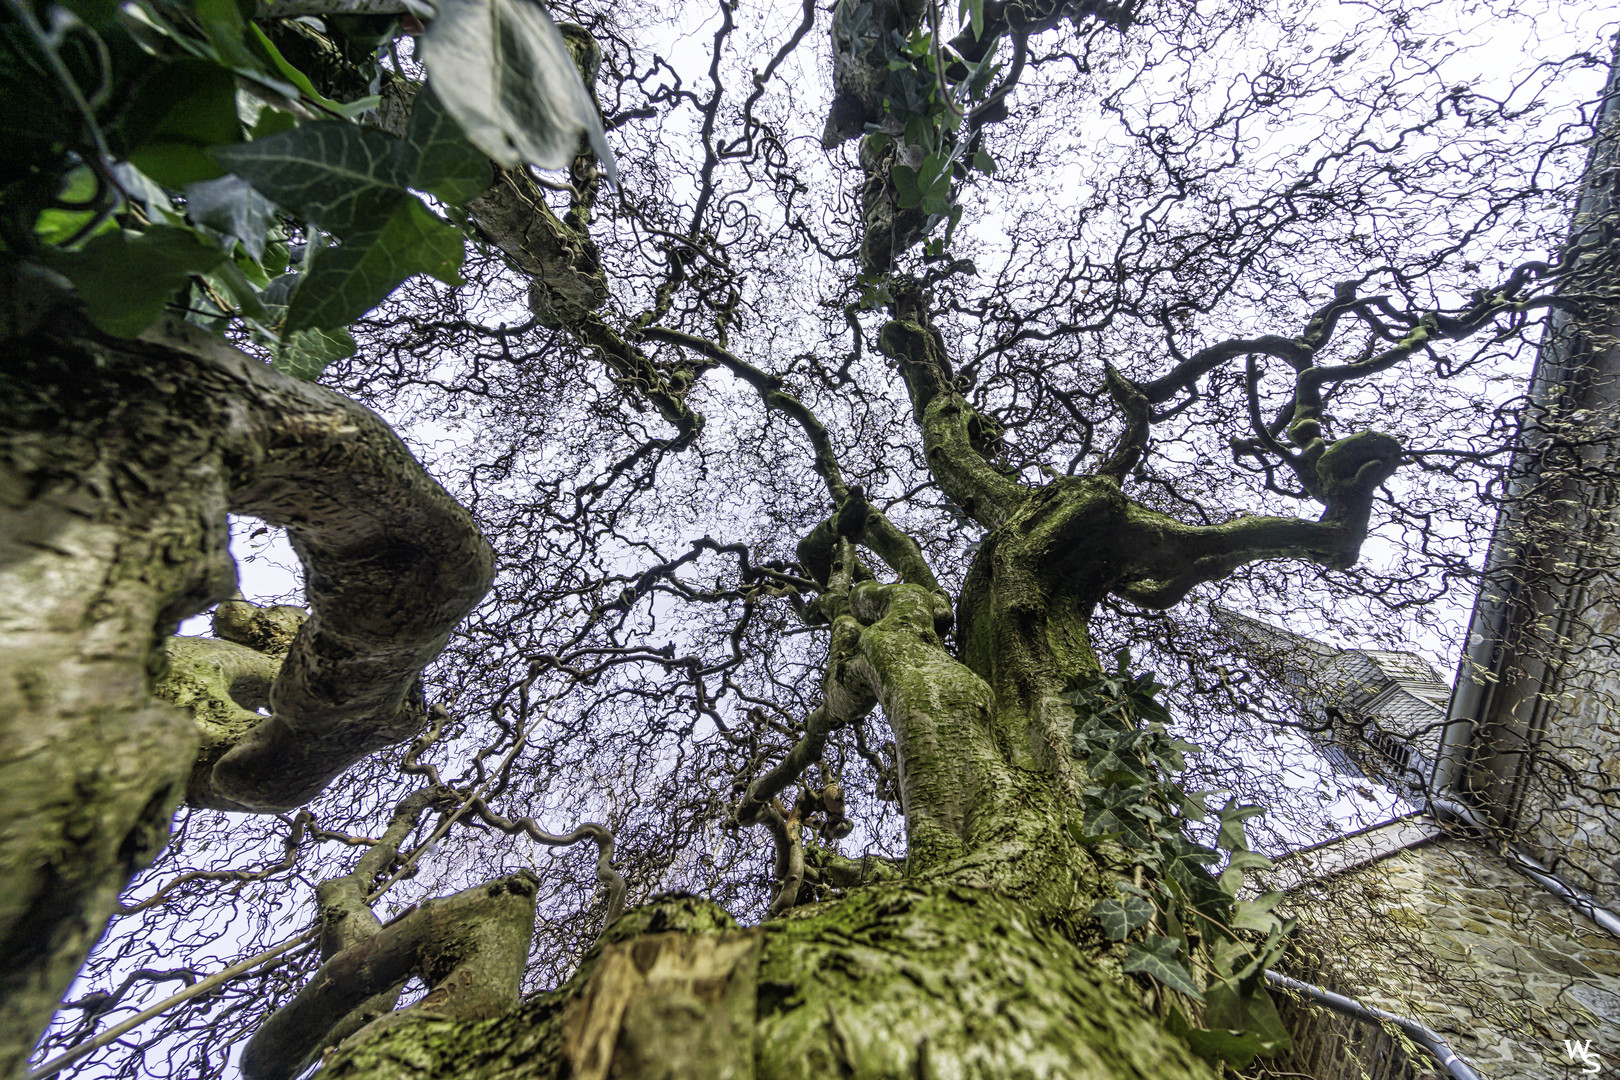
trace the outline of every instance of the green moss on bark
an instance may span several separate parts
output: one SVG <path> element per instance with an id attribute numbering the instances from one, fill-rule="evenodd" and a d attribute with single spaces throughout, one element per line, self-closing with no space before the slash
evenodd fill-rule
<path id="1" fill-rule="evenodd" d="M 758 949 L 730 947 L 758 969 L 738 967 L 724 993 L 735 993 L 737 979 L 755 979 L 751 1072 L 715 1058 L 705 1067 L 678 1050 L 691 1036 L 691 1025 L 671 1003 L 702 996 L 702 987 L 659 999 L 659 1007 L 623 1006 L 615 1045 L 625 1050 L 672 1041 L 667 1059 L 651 1063 L 644 1052 L 616 1057 L 605 1075 L 641 1080 L 752 1075 L 757 1080 L 839 1077 L 878 1080 L 924 1077 L 1209 1080 L 1214 1075 L 1138 1003 L 1134 985 L 1119 980 L 1036 909 L 989 890 L 942 881 L 880 885 L 740 935 L 713 906 L 685 900 L 632 912 L 614 928 L 612 948 L 634 957 L 658 940 L 667 953 L 674 924 L 701 928 L 693 937 L 711 943 L 759 938 Z M 339 1053 L 323 1076 L 328 1080 L 418 1080 L 453 1076 L 470 1080 L 550 1080 L 576 1074 L 567 1049 L 568 1030 L 579 1030 L 578 1007 L 606 967 L 592 957 L 566 988 L 533 1000 L 508 1016 L 452 1026 L 423 1020 L 400 1026 Z"/>

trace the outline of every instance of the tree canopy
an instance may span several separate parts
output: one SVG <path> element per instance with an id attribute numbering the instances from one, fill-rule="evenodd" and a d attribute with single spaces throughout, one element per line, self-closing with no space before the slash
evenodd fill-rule
<path id="1" fill-rule="evenodd" d="M 322 472 L 267 471 L 232 508 L 291 526 L 309 593 L 220 603 L 207 644 L 175 639 L 158 693 L 213 722 L 169 845 L 134 882 L 34 1060 L 67 1052 L 172 989 L 294 938 L 294 944 L 74 1064 L 108 1076 L 228 1075 L 233 1048 L 260 1031 L 270 1075 L 294 1075 L 309 1014 L 353 1008 L 300 994 L 315 969 L 417 902 L 505 880 L 539 912 L 522 988 L 557 988 L 624 904 L 692 892 L 750 924 L 898 879 L 950 873 L 1040 912 L 1088 962 L 1144 988 L 1201 1058 L 1240 1065 L 1283 1041 L 1260 984 L 1287 927 L 1237 890 L 1260 854 L 1332 832 L 1313 791 L 1291 794 L 1262 759 L 1295 751 L 1286 699 L 1264 686 L 1212 612 L 1249 610 L 1308 632 L 1422 649 L 1449 664 L 1521 434 L 1527 376 L 1553 313 L 1573 324 L 1614 300 L 1614 223 L 1574 215 L 1598 134 L 1614 22 L 1582 5 L 1002 0 L 676 5 L 512 0 L 6 2 L 1 239 L 19 280 L 71 286 L 94 334 L 144 350 L 181 320 L 377 413 L 348 419 L 393 478 L 391 426 L 436 481 L 373 482 L 308 424 L 255 419 Z M 251 376 L 253 409 L 297 418 L 329 407 Z M 7 336 L 45 332 L 14 285 Z M 370 927 L 342 938 L 333 911 Z M 318 738 L 296 718 L 328 710 Z"/>

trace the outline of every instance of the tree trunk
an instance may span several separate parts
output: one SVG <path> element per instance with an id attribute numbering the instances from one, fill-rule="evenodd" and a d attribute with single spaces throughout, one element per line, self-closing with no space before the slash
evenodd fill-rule
<path id="1" fill-rule="evenodd" d="M 1096 943 L 1076 940 L 1074 927 L 1033 903 L 946 876 L 869 887 L 838 902 L 799 909 L 780 920 L 744 931 L 715 906 L 690 898 L 668 899 L 631 912 L 611 928 L 569 984 L 506 1015 L 465 1024 L 424 1017 L 342 1047 L 322 1075 L 325 1080 L 555 1080 L 743 1078 L 1062 1077 L 1068 1080 L 1212 1078 L 1212 1074 L 1141 1005 L 1142 990 L 1119 976 Z"/>
<path id="2" fill-rule="evenodd" d="M 287 525 L 307 569 L 313 614 L 299 629 L 270 689 L 271 717 L 234 710 L 235 725 L 210 725 L 212 769 L 192 784 L 193 800 L 231 809 L 276 810 L 299 806 L 355 760 L 415 733 L 424 715 L 405 700 L 460 618 L 481 598 L 492 577 L 492 555 L 467 514 L 428 476 L 383 420 L 345 398 L 274 371 L 195 327 L 167 320 L 135 340 L 110 339 L 89 326 L 70 297 L 47 278 L 13 268 L 0 275 L 0 640 L 0 931 L 0 1078 L 16 1075 L 112 912 L 119 891 L 161 848 L 198 756 L 199 732 L 189 713 L 152 695 L 167 663 L 164 644 L 183 619 L 232 593 L 236 571 L 227 551 L 228 509 Z"/>

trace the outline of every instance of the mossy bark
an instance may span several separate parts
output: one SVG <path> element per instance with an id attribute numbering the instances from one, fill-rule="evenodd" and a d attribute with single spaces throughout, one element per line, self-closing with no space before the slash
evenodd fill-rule
<path id="1" fill-rule="evenodd" d="M 344 398 L 270 370 L 195 327 L 166 321 L 134 341 L 108 338 L 91 328 L 68 295 L 13 268 L 0 277 L 0 679 L 0 944 L 0 1078 L 17 1074 L 129 880 L 160 849 L 197 758 L 199 727 L 184 710 L 152 693 L 168 665 L 164 643 L 182 619 L 233 592 L 236 572 L 226 550 L 228 509 L 287 525 L 307 566 L 314 614 L 297 634 L 268 691 L 274 715 L 258 716 L 233 702 L 202 717 L 219 760 L 209 773 L 210 804 L 263 810 L 298 806 L 355 759 L 414 733 L 422 714 L 404 707 L 406 696 L 459 619 L 481 598 L 492 576 L 490 552 L 465 512 L 425 474 L 385 422 Z M 190 705 L 211 698 L 206 684 L 246 693 L 269 672 L 255 661 L 225 665 L 183 655 Z"/>
<path id="2" fill-rule="evenodd" d="M 1139 992 L 1067 926 L 1034 904 L 945 878 L 870 887 L 837 903 L 798 910 L 785 919 L 745 931 L 703 902 L 683 898 L 632 912 L 611 930 L 569 985 L 505 1015 L 459 1024 L 422 1017 L 337 1052 L 322 1080 L 552 1080 L 618 1077 L 627 1080 L 782 1080 L 944 1077 L 1203 1080 L 1214 1076 L 1138 1002 Z"/>

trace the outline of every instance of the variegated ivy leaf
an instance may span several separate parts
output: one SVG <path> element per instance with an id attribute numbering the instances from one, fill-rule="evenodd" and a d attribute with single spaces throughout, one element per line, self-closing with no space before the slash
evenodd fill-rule
<path id="1" fill-rule="evenodd" d="M 553 170 L 568 167 L 584 134 L 599 157 L 610 183 L 615 180 L 615 168 L 595 105 L 581 80 L 563 36 L 538 0 L 438 0 L 438 16 L 426 27 L 424 62 L 438 94 L 469 140 L 495 162 L 509 169 L 525 162 Z"/>

